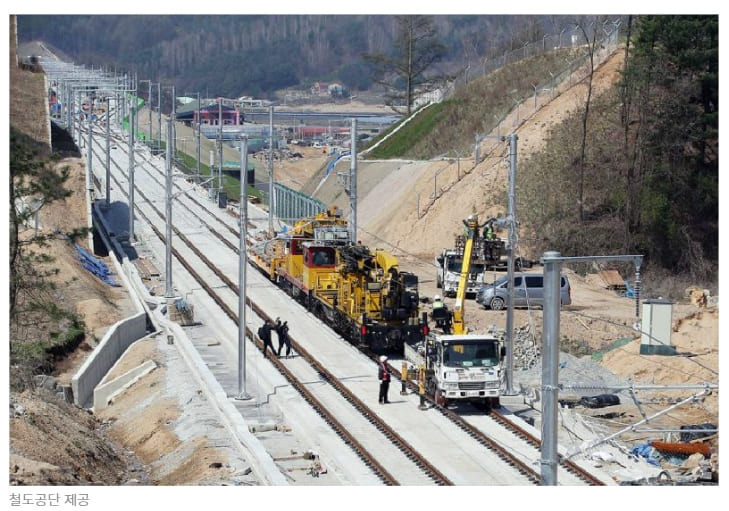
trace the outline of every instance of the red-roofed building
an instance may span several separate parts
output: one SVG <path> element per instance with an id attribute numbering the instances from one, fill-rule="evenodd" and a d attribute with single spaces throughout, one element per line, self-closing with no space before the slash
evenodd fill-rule
<path id="1" fill-rule="evenodd" d="M 221 119 L 223 126 L 231 125 L 242 125 L 244 121 L 244 114 L 238 108 L 225 104 L 225 100 L 220 104 L 219 99 L 214 103 L 210 103 L 201 107 L 199 119 L 202 126 L 218 126 Z M 196 102 L 188 104 L 182 109 L 176 113 L 176 119 L 188 125 L 198 122 L 198 112 Z"/>

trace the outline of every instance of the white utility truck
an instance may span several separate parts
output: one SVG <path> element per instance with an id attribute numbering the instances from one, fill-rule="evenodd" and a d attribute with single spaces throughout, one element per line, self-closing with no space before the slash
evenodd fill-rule
<path id="1" fill-rule="evenodd" d="M 463 265 L 460 271 L 455 304 L 452 313 L 452 334 L 429 333 L 424 344 L 414 347 L 405 344 L 404 353 L 405 359 L 417 368 L 425 368 L 425 389 L 435 400 L 438 405 L 445 406 L 454 401 L 476 401 L 491 407 L 498 407 L 500 393 L 502 370 L 501 364 L 506 350 L 498 338 L 488 334 L 476 334 L 468 333 L 464 322 L 465 297 L 475 241 L 478 237 L 479 224 L 477 215 L 472 215 L 464 221 L 468 234 L 462 254 Z"/>
<path id="2" fill-rule="evenodd" d="M 433 397 L 437 404 L 444 406 L 458 401 L 482 404 L 488 407 L 499 407 L 503 352 L 500 340 L 490 335 L 467 334 L 463 335 L 437 335 L 429 334 L 424 345 L 413 347 L 405 343 L 404 348 L 405 359 L 417 368 L 425 367 L 425 392 Z"/>
<path id="3" fill-rule="evenodd" d="M 441 254 L 435 258 L 435 264 L 437 268 L 437 274 L 436 279 L 437 287 L 443 289 L 443 295 L 449 297 L 456 297 L 462 267 L 463 255 L 463 251 L 459 251 L 455 249 L 444 249 Z M 480 289 L 484 281 L 485 264 L 481 263 L 475 263 L 471 262 L 466 291 L 467 294 L 476 294 Z"/>

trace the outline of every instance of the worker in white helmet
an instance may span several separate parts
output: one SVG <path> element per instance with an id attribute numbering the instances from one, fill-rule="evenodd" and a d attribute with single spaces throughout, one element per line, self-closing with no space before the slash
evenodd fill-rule
<path id="1" fill-rule="evenodd" d="M 440 295 L 436 294 L 433 299 L 433 303 L 432 306 L 433 310 L 440 308 L 443 308 L 444 305 Z"/>
<path id="2" fill-rule="evenodd" d="M 389 403 L 388 396 L 388 392 L 390 380 L 390 369 L 386 362 L 387 362 L 388 358 L 384 355 L 379 356 L 378 378 L 380 383 L 379 398 L 379 404 L 385 404 Z"/>

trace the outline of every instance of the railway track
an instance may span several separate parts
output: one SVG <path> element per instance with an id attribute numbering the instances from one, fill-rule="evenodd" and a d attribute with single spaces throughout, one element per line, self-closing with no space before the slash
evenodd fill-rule
<path id="1" fill-rule="evenodd" d="M 492 448 L 511 462 L 512 456 L 503 452 L 504 448 L 496 441 L 470 422 L 463 416 L 447 408 L 437 404 L 434 399 L 426 395 L 423 399 L 433 407 L 437 409 L 452 422 L 465 431 L 481 444 Z M 496 409 L 489 409 L 488 414 L 489 418 L 500 425 L 514 436 L 519 438 L 532 447 L 539 451 L 542 442 L 535 436 L 513 421 Z M 565 460 L 561 455 L 558 461 L 560 467 L 589 485 L 601 486 L 605 484 L 598 478 L 586 471 L 570 460 Z M 531 477 L 536 473 L 522 462 L 516 460 L 514 464 L 516 468 Z M 405 383 L 415 394 L 419 391 L 417 383 L 409 380 Z M 398 379 L 402 379 L 402 373 L 391 365 L 391 370 Z"/>
<path id="2" fill-rule="evenodd" d="M 433 484 L 448 485 L 455 484 L 384 420 L 375 413 L 291 335 L 292 347 L 321 378 L 333 389 L 384 438 L 393 445 Z M 173 246 L 172 254 L 186 270 L 234 323 L 238 324 L 238 316 L 230 302 L 237 300 L 238 286 L 179 229 L 173 227 L 174 233 L 198 261 L 194 261 Z M 272 357 L 271 362 L 282 376 L 288 381 L 345 443 L 351 447 L 363 461 L 380 479 L 384 484 L 395 485 L 400 483 L 348 428 L 320 399 L 316 397 L 288 366 L 286 362 Z M 455 413 L 439 406 L 432 404 L 448 421 L 482 446 L 491 451 L 506 465 L 518 472 L 526 483 L 538 484 L 540 480 L 539 474 L 526 463 L 511 453 L 499 442 L 487 435 Z M 224 222 L 220 217 L 178 186 L 177 202 L 185 207 L 187 215 L 191 215 L 227 249 L 238 255 L 238 246 L 226 236 L 239 237 L 239 230 Z M 164 243 L 164 235 L 149 214 L 142 211 L 142 205 L 146 205 L 156 217 L 164 222 L 164 213 L 154 205 L 156 201 L 137 187 L 142 203 L 136 202 L 135 207 L 138 214 L 151 228 L 159 240 Z M 530 444 L 538 447 L 540 441 L 496 411 L 492 411 L 491 416 L 510 434 L 518 436 Z M 569 461 L 561 464 L 587 484 L 602 484 Z M 159 169 L 151 159 L 144 157 L 143 169 L 163 189 L 165 184 L 153 176 L 153 172 L 164 178 L 164 172 Z M 260 306 L 248 297 L 247 303 L 260 319 L 272 319 Z M 215 220 L 215 226 L 200 214 L 182 203 L 181 196 Z M 220 284 L 212 284 L 209 276 L 199 274 L 200 263 L 217 277 Z M 260 348 L 262 344 L 247 326 L 246 336 Z M 112 172 L 112 178 L 117 184 L 118 189 L 126 196 L 121 183 Z M 115 168 L 124 176 L 126 172 L 114 161 Z M 220 224 L 227 232 L 227 236 L 218 231 Z M 394 367 L 392 372 L 399 377 L 399 373 Z M 227 289 L 227 293 L 220 293 L 221 288 Z"/>
<path id="3" fill-rule="evenodd" d="M 510 420 L 498 410 L 492 410 L 490 414 L 493 419 L 512 431 L 514 435 L 523 439 L 538 450 L 541 446 L 541 441 L 536 437 L 517 424 Z M 600 479 L 594 476 L 570 460 L 566 460 L 560 455 L 558 461 L 559 467 L 563 468 L 567 471 L 590 485 L 603 486 L 604 484 Z"/>
<path id="4" fill-rule="evenodd" d="M 301 346 L 292 339 L 295 350 L 334 388 L 389 441 L 436 485 L 452 485 L 451 481 L 411 446 L 391 427 L 371 410 Z M 272 358 L 271 362 L 292 387 L 298 391 L 306 402 L 310 404 L 322 418 L 358 455 L 378 476 L 386 485 L 399 485 L 398 480 L 342 424 L 335 414 L 311 392 L 280 359 Z M 223 296 L 218 291 L 216 285 L 211 285 L 209 279 L 201 276 L 196 264 L 188 260 L 181 252 L 173 246 L 172 253 L 175 258 L 208 294 L 228 317 L 237 325 L 238 315 Z M 239 287 L 226 275 L 185 236 L 179 229 L 173 228 L 174 233 L 220 280 L 225 286 L 237 296 Z M 136 212 L 149 226 L 160 240 L 164 243 L 164 234 L 155 224 L 148 214 L 137 204 Z M 138 188 L 135 192 L 139 194 L 143 201 L 164 221 L 164 214 L 154 206 L 154 202 L 145 192 Z M 248 304 L 261 319 L 272 320 L 270 316 L 252 300 L 248 299 Z M 261 349 L 261 344 L 249 327 L 246 327 L 246 336 Z M 123 190 L 122 184 L 112 173 L 112 178 L 117 185 L 119 190 Z M 124 176 L 124 171 L 114 162 L 118 171 Z M 229 242 L 218 236 L 230 248 Z"/>

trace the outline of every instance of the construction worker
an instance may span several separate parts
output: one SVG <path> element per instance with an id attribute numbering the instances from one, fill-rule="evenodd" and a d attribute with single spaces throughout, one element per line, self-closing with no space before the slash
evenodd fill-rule
<path id="1" fill-rule="evenodd" d="M 379 399 L 380 404 L 389 404 L 388 396 L 388 392 L 390 380 L 390 372 L 389 368 L 385 362 L 389 359 L 384 355 L 379 357 L 378 378 L 380 382 Z"/>
<path id="2" fill-rule="evenodd" d="M 489 220 L 486 225 L 484 229 L 483 236 L 486 240 L 492 240 L 496 239 L 496 236 L 494 230 L 493 224 L 493 220 Z"/>
<path id="3" fill-rule="evenodd" d="M 478 218 L 475 214 L 470 216 L 466 219 L 462 220 L 464 227 L 464 237 L 467 239 L 473 235 L 478 236 L 479 229 L 483 228 L 488 224 L 494 220 L 492 219 L 488 220 L 482 224 L 478 225 Z M 469 226 L 470 222 L 475 220 L 474 230 L 473 234 L 470 224 Z M 486 229 L 484 229 L 484 238 L 486 235 Z"/>
<path id="4" fill-rule="evenodd" d="M 435 295 L 433 302 L 431 316 L 437 326 L 443 329 L 444 333 L 448 334 L 450 332 L 451 320 L 451 314 L 441 299 L 440 295 Z"/>
<path id="5" fill-rule="evenodd" d="M 494 243 L 493 243 L 496 239 L 494 228 L 494 220 L 490 219 L 486 224 L 484 228 L 483 235 L 485 243 L 486 254 L 489 260 L 494 260 Z"/>
<path id="6" fill-rule="evenodd" d="M 263 350 L 264 358 L 266 357 L 267 347 L 270 347 L 272 354 L 275 352 L 272 343 L 271 335 L 271 331 L 273 328 L 270 321 L 265 321 L 264 325 L 261 326 L 258 331 L 258 335 L 263 343 Z"/>
<path id="7" fill-rule="evenodd" d="M 444 304 L 441 298 L 441 296 L 436 294 L 433 299 L 432 309 L 434 310 L 439 308 L 443 308 Z"/>
<path id="8" fill-rule="evenodd" d="M 276 329 L 278 336 L 279 343 L 277 355 L 280 359 L 282 348 L 285 344 L 286 348 L 285 358 L 290 358 L 291 350 L 291 344 L 290 339 L 288 334 L 289 328 L 286 320 L 281 324 L 280 320 L 278 320 Z"/>
<path id="9" fill-rule="evenodd" d="M 284 344 L 283 338 L 281 332 L 282 323 L 280 317 L 276 317 L 274 324 L 273 329 L 276 333 L 278 338 L 278 345 L 277 354 L 280 358 L 280 353 Z"/>

